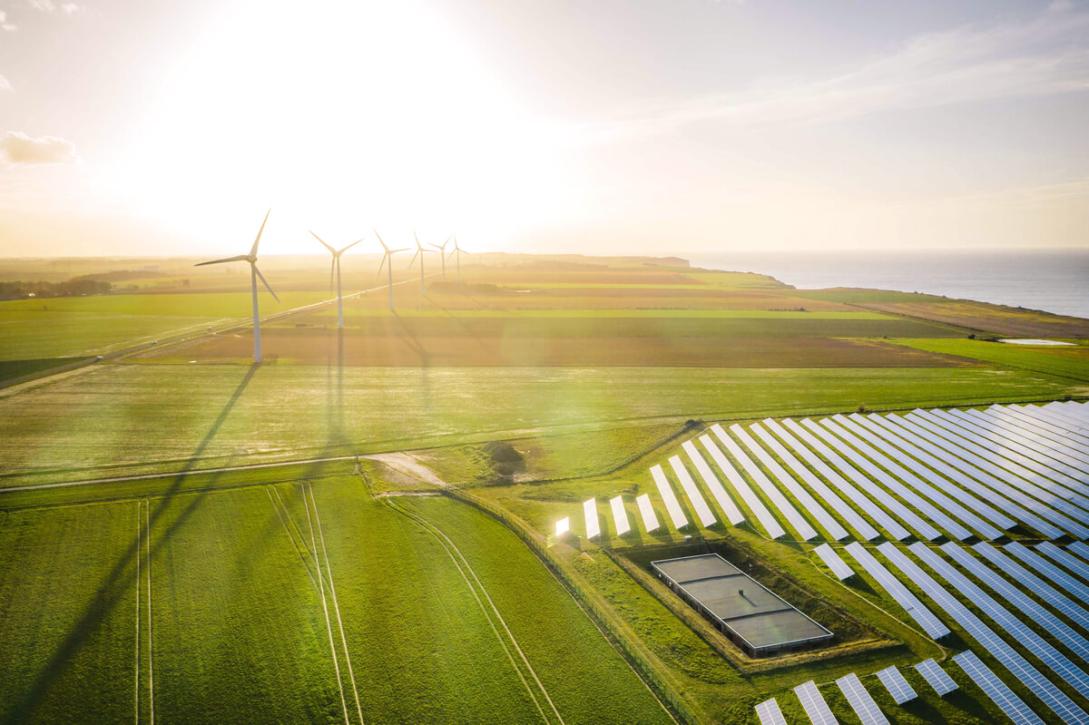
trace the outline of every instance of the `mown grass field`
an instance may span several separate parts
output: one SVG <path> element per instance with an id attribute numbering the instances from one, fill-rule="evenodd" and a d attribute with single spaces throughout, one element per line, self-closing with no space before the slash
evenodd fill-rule
<path id="1" fill-rule="evenodd" d="M 133 718 L 191 722 L 346 721 L 389 722 L 521 722 L 668 721 L 667 713 L 567 592 L 510 530 L 469 506 L 446 498 L 389 502 L 372 499 L 362 479 L 345 466 L 311 466 L 307 478 L 287 483 L 130 499 L 104 504 L 72 505 L 3 512 L 0 592 L 6 605 L 0 635 L 5 654 L 4 720 L 82 720 L 89 711 L 112 721 Z"/>
<path id="2" fill-rule="evenodd" d="M 1084 346 L 1047 348 L 1043 347 L 1028 347 L 1011 344 L 974 340 L 957 339 L 951 340 L 923 339 L 897 340 L 897 343 L 917 349 L 989 363 L 1005 368 L 1031 371 L 1077 381 L 1089 382 L 1089 347 Z"/>

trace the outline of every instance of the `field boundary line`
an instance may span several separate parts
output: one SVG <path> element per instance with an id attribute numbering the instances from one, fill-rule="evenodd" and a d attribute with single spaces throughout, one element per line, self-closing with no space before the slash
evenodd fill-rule
<path id="1" fill-rule="evenodd" d="M 312 555 L 319 572 L 318 583 L 329 643 L 335 671 L 345 723 L 350 725 L 350 721 L 343 686 L 338 657 L 332 632 L 331 622 L 329 616 L 327 603 L 324 591 L 324 577 L 320 575 L 320 563 L 316 554 L 317 546 L 314 534 L 313 523 L 311 517 L 309 502 L 306 497 L 306 492 L 304 487 L 302 491 L 304 505 L 306 510 L 309 532 L 313 549 Z"/>
<path id="2" fill-rule="evenodd" d="M 495 617 L 499 622 L 510 639 L 512 644 L 547 701 L 560 723 L 566 723 L 555 704 L 517 640 L 482 582 L 458 546 L 437 526 L 418 514 L 406 512 L 411 518 L 415 518 L 433 531 L 432 535 L 439 537 L 449 545 L 448 553 L 456 554 L 470 574 L 491 608 Z M 388 503 L 391 499 L 385 499 Z"/>
<path id="3" fill-rule="evenodd" d="M 281 510 L 282 501 L 279 505 L 277 499 L 266 485 L 265 489 L 271 503 L 278 516 L 285 531 L 300 559 L 311 581 L 315 592 L 318 590 L 318 584 L 307 560 L 295 537 L 284 518 L 284 514 Z"/>
<path id="4" fill-rule="evenodd" d="M 140 620 L 140 610 L 142 581 L 141 562 L 143 543 L 143 502 L 137 499 L 136 514 L 136 552 L 135 605 L 135 659 L 134 670 L 135 680 L 134 703 L 134 722 L 139 723 L 140 701 L 140 638 L 141 633 Z"/>
<path id="5" fill-rule="evenodd" d="M 306 485 L 309 492 L 310 500 L 318 530 L 322 553 L 324 559 L 332 598 L 340 635 L 357 710 L 361 725 L 364 721 L 361 708 L 361 703 L 358 693 L 345 632 L 341 616 L 333 577 L 324 537 L 322 524 L 313 491 L 312 482 L 308 481 Z"/>
<path id="6" fill-rule="evenodd" d="M 147 650 L 148 658 L 148 691 L 150 721 L 151 725 L 155 723 L 154 696 L 153 658 L 152 599 L 151 543 L 150 500 L 145 497 L 144 508 L 146 529 L 145 533 L 147 582 L 147 616 L 148 646 Z"/>

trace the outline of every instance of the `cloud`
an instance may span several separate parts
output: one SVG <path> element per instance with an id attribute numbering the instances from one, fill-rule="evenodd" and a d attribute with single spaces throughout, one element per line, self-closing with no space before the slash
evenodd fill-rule
<path id="1" fill-rule="evenodd" d="M 69 2 L 57 3 L 53 0 L 28 0 L 29 6 L 35 10 L 46 13 L 53 14 L 60 12 L 65 15 L 72 15 L 80 10 L 80 6 L 75 3 Z"/>
<path id="2" fill-rule="evenodd" d="M 690 123 L 705 121 L 747 126 L 838 121 L 886 111 L 917 109 L 1006 98 L 1052 95 L 1089 90 L 1089 49 L 1083 40 L 1089 29 L 1089 11 L 1065 2 L 1056 2 L 1035 17 L 986 26 L 972 25 L 915 37 L 890 54 L 870 60 L 840 75 L 789 84 L 751 88 L 735 93 L 712 94 L 679 102 L 662 103 L 609 125 L 618 135 L 666 132 Z"/>
<path id="3" fill-rule="evenodd" d="M 34 164 L 67 163 L 75 160 L 75 153 L 74 146 L 67 140 L 50 136 L 45 136 L 33 138 L 22 132 L 8 131 L 0 140 L 0 152 L 11 164 Z"/>
<path id="4" fill-rule="evenodd" d="M 12 86 L 6 77 L 0 74 L 0 92 L 4 91 L 8 91 L 12 90 Z"/>
<path id="5" fill-rule="evenodd" d="M 8 22 L 7 17 L 6 11 L 0 10 L 0 30 L 11 32 L 15 31 L 18 27 L 16 25 Z"/>

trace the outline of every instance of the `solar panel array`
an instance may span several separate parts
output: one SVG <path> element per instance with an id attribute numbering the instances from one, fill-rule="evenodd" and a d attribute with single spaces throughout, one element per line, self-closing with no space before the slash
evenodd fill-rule
<path id="1" fill-rule="evenodd" d="M 704 483 L 723 512 L 726 516 L 726 520 L 732 525 L 737 525 L 745 521 L 745 517 L 727 493 L 721 482 L 709 466 L 692 441 L 684 441 L 682 447 L 697 470 Z"/>
<path id="2" fill-rule="evenodd" d="M 831 547 L 827 543 L 822 543 L 814 548 L 814 552 L 818 555 L 823 562 L 833 573 L 841 581 L 854 575 L 853 571 Z"/>
<path id="3" fill-rule="evenodd" d="M 956 682 L 948 675 L 934 659 L 927 659 L 918 663 L 914 666 L 916 670 L 932 688 L 938 696 L 942 697 L 958 689 Z"/>
<path id="4" fill-rule="evenodd" d="M 645 531 L 649 533 L 656 531 L 660 525 L 652 504 L 649 495 L 645 494 L 641 494 L 636 498 L 636 502 L 639 509 Z"/>
<path id="5" fill-rule="evenodd" d="M 620 495 L 610 499 L 610 506 L 616 532 L 618 536 L 623 536 L 630 532 L 631 528 L 629 522 L 623 499 Z"/>
<path id="6" fill-rule="evenodd" d="M 758 717 L 762 725 L 788 725 L 775 697 L 758 704 L 755 709 Z"/>
<path id="7" fill-rule="evenodd" d="M 937 639 L 949 634 L 949 629 L 912 593 L 862 546 L 855 541 L 845 547 L 848 552 L 889 594 L 931 638 Z"/>
<path id="8" fill-rule="evenodd" d="M 699 441 L 715 463 L 753 514 L 758 520 L 770 538 L 775 539 L 782 537 L 786 532 L 750 487 L 747 482 L 728 460 L 711 437 L 705 434 L 700 436 Z"/>
<path id="9" fill-rule="evenodd" d="M 837 685 L 863 725 L 888 725 L 889 722 L 855 673 L 851 673 L 836 680 Z"/>
<path id="10" fill-rule="evenodd" d="M 974 652 L 969 650 L 953 656 L 953 660 L 978 687 L 982 690 L 1011 721 L 1018 725 L 1029 725 L 1042 724 L 1043 720 L 1038 717 L 1025 702 L 997 677 L 991 669 L 984 664 Z"/>
<path id="11" fill-rule="evenodd" d="M 795 693 L 808 717 L 814 725 L 834 725 L 838 722 L 833 715 L 826 702 L 813 681 L 811 680 L 793 688 Z"/>
<path id="12" fill-rule="evenodd" d="M 878 678 L 885 687 L 896 704 L 900 705 L 904 703 L 915 699 L 918 695 L 907 681 L 897 667 L 893 665 L 877 672 L 876 674 Z"/>
<path id="13" fill-rule="evenodd" d="M 717 521 L 695 483 L 678 455 L 670 457 L 669 462 L 698 519 L 701 525 L 705 527 L 713 526 Z"/>
<path id="14" fill-rule="evenodd" d="M 680 529 L 688 526 L 688 521 L 665 474 L 660 465 L 656 465 L 651 468 L 651 473 L 674 527 Z"/>
<path id="15" fill-rule="evenodd" d="M 596 506 L 596 499 L 592 498 L 583 502 L 586 535 L 590 540 L 600 536 L 600 526 Z"/>

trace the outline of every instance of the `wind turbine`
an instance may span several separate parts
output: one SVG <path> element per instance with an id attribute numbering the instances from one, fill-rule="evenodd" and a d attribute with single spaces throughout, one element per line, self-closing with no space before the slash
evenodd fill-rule
<path id="1" fill-rule="evenodd" d="M 241 261 L 250 263 L 251 271 L 252 310 L 254 333 L 254 363 L 262 363 L 262 351 L 257 282 L 258 277 L 275 300 L 279 302 L 278 297 L 256 265 L 259 243 L 269 216 L 272 209 L 268 209 L 249 253 L 241 255 L 199 263 L 193 266 L 202 266 Z"/>
<path id="2" fill-rule="evenodd" d="M 451 239 L 449 236 L 441 245 L 433 244 L 430 245 L 439 250 L 442 263 L 442 276 L 445 281 L 446 276 L 445 269 L 445 264 L 446 254 L 445 250 Z"/>
<path id="3" fill-rule="evenodd" d="M 421 298 L 425 293 L 425 285 L 424 281 L 425 275 L 425 259 L 423 255 L 430 252 L 430 250 L 425 249 L 421 243 L 417 235 L 414 230 L 415 243 L 417 250 L 410 263 L 409 268 L 413 266 L 418 257 L 420 261 L 420 292 Z"/>
<path id="4" fill-rule="evenodd" d="M 456 269 L 459 281 L 461 280 L 460 261 L 460 254 L 466 250 L 461 250 L 456 235 L 453 235 L 453 249 L 451 254 L 455 256 L 456 265 Z M 466 251 L 465 253 L 470 253 Z"/>
<path id="5" fill-rule="evenodd" d="M 340 261 L 342 253 L 364 240 L 360 238 L 338 250 L 334 248 L 322 239 L 315 233 L 311 231 L 312 236 L 324 246 L 332 254 L 332 260 L 330 274 L 330 285 L 332 288 L 335 274 L 337 300 L 338 320 L 338 328 L 344 329 L 344 319 L 341 286 L 341 266 Z"/>
<path id="6" fill-rule="evenodd" d="M 388 306 L 391 312 L 395 310 L 394 309 L 392 275 L 392 255 L 396 253 L 409 250 L 406 248 L 390 249 L 375 228 L 375 234 L 383 248 L 384 252 L 376 277 L 380 275 L 383 266 L 386 266 L 388 277 Z"/>

